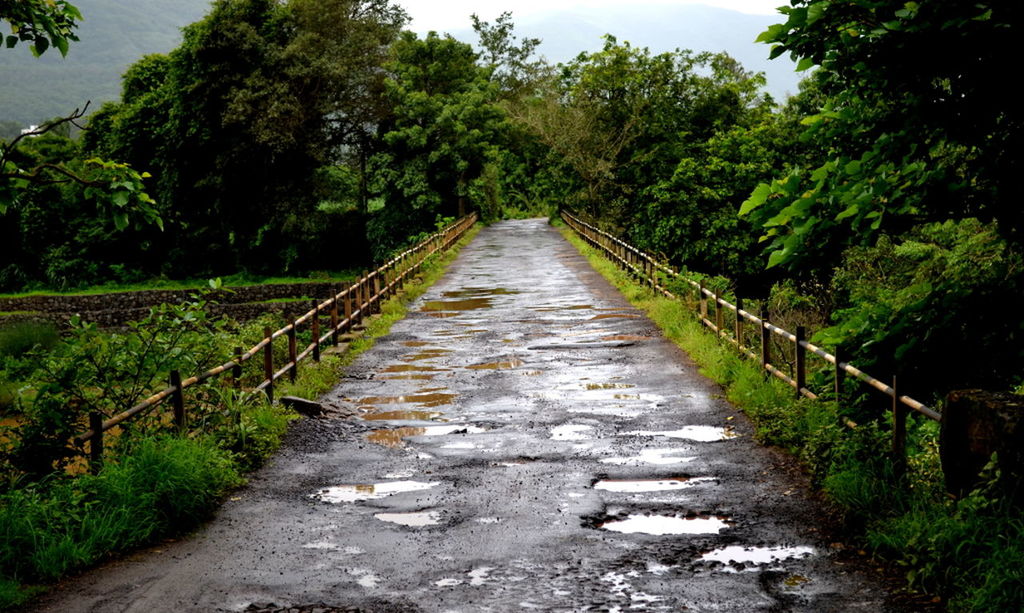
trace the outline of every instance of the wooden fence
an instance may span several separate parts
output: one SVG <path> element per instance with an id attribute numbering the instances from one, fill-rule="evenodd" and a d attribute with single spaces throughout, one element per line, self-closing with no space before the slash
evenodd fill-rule
<path id="1" fill-rule="evenodd" d="M 744 309 L 740 298 L 735 305 L 723 299 L 720 292 L 707 289 L 703 283 L 684 277 L 675 269 L 612 235 L 589 224 L 569 212 L 563 211 L 562 218 L 586 243 L 603 253 L 607 258 L 658 293 L 671 298 L 679 298 L 661 283 L 662 277 L 677 279 L 689 285 L 697 293 L 698 319 L 719 337 L 733 344 L 743 354 L 759 362 L 764 370 L 793 387 L 796 396 L 817 399 L 818 395 L 808 388 L 806 378 L 808 353 L 816 356 L 832 366 L 835 395 L 839 400 L 843 380 L 848 375 L 890 397 L 893 420 L 893 453 L 899 465 L 906 459 L 906 421 L 908 410 L 913 410 L 935 421 L 941 421 L 941 413 L 908 396 L 899 394 L 895 376 L 891 384 L 887 384 L 808 341 L 805 328 L 798 325 L 795 334 L 771 323 L 766 313 L 757 316 Z M 792 344 L 793 377 L 771 364 L 771 335 L 775 335 L 788 344 Z M 757 328 L 759 341 L 754 348 L 744 345 L 745 329 L 748 325 Z"/>
<path id="2" fill-rule="evenodd" d="M 251 392 L 265 392 L 269 401 L 274 402 L 274 382 L 287 374 L 292 382 L 297 376 L 299 363 L 309 357 L 319 362 L 322 346 L 327 343 L 338 345 L 340 333 L 347 332 L 369 315 L 378 312 L 383 301 L 399 293 L 411 277 L 419 273 L 425 260 L 431 255 L 450 249 L 478 220 L 477 213 L 472 213 L 423 240 L 415 246 L 399 254 L 372 272 L 364 273 L 359 279 L 321 303 L 314 302 L 310 310 L 287 325 L 275 331 L 264 328 L 264 339 L 246 351 L 236 347 L 234 359 L 200 374 L 183 379 L 178 371 L 171 371 L 168 386 L 123 412 L 106 419 L 98 412 L 89 413 L 89 430 L 74 437 L 73 442 L 81 447 L 88 440 L 91 467 L 96 471 L 102 464 L 104 432 L 130 419 L 148 413 L 169 399 L 173 410 L 174 426 L 181 431 L 188 427 L 183 394 L 185 389 L 228 373 L 233 387 L 239 388 L 244 364 L 262 354 L 263 379 Z M 273 355 L 273 342 L 282 337 L 287 338 L 288 360 L 276 370 Z M 312 341 L 300 351 L 297 345 L 297 334 L 303 325 L 310 327 Z M 328 316 L 330 323 L 325 326 L 321 320 Z"/>

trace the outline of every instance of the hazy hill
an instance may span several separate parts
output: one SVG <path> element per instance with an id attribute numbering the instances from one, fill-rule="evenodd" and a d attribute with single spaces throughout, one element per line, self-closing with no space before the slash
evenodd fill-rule
<path id="1" fill-rule="evenodd" d="M 97 109 L 102 102 L 120 98 L 120 76 L 129 65 L 145 54 L 170 51 L 180 43 L 182 27 L 199 19 L 207 12 L 211 0 L 77 0 L 73 3 L 80 9 L 84 17 L 78 30 L 80 41 L 72 43 L 67 58 L 52 49 L 39 58 L 33 57 L 27 45 L 21 44 L 12 49 L 0 48 L 0 120 L 13 120 L 25 125 L 66 114 L 92 100 L 91 109 Z"/>
<path id="2" fill-rule="evenodd" d="M 635 46 L 649 48 L 656 53 L 671 51 L 677 48 L 699 51 L 726 51 L 750 70 L 766 72 L 769 90 L 777 101 L 783 101 L 787 93 L 796 94 L 801 74 L 794 72 L 795 64 L 785 56 L 771 61 L 767 59 L 769 46 L 752 41 L 770 25 L 783 21 L 782 16 L 770 15 L 753 15 L 704 5 L 690 4 L 677 6 L 633 4 L 616 7 L 603 6 L 551 11 L 546 13 L 519 18 L 513 13 L 517 36 L 537 37 L 543 40 L 540 51 L 550 62 L 566 62 L 583 51 L 597 51 L 603 46 L 602 35 L 611 33 L 620 41 L 628 41 Z M 477 38 L 471 29 L 451 31 L 457 39 L 475 43 Z"/>

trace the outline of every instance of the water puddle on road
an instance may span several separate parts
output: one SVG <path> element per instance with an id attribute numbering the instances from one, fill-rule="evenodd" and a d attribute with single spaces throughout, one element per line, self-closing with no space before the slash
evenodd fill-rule
<path id="1" fill-rule="evenodd" d="M 550 431 L 552 440 L 568 440 L 572 441 L 581 440 L 587 440 L 593 438 L 587 433 L 593 430 L 592 426 L 577 424 L 566 424 L 554 427 Z"/>
<path id="2" fill-rule="evenodd" d="M 428 348 L 412 355 L 401 358 L 402 362 L 414 362 L 438 358 L 450 353 L 452 353 L 452 350 L 439 348 Z"/>
<path id="3" fill-rule="evenodd" d="M 684 450 L 668 448 L 644 449 L 640 451 L 639 455 L 626 457 L 613 457 L 601 459 L 600 462 L 607 464 L 620 465 L 641 465 L 645 464 L 658 465 L 667 465 L 687 463 L 697 459 L 693 456 L 683 456 L 679 455 Z"/>
<path id="4" fill-rule="evenodd" d="M 387 404 L 417 404 L 427 407 L 434 407 L 450 405 L 457 394 L 451 393 L 440 393 L 435 392 L 431 393 L 413 394 L 408 395 L 387 397 L 383 396 L 377 397 L 368 397 L 357 400 L 359 405 L 368 406 Z"/>
<path id="5" fill-rule="evenodd" d="M 409 374 L 405 375 L 383 376 L 379 378 L 382 380 L 418 380 L 422 381 L 431 380 L 435 378 L 438 374 Z"/>
<path id="6" fill-rule="evenodd" d="M 668 535 L 699 534 L 718 534 L 721 530 L 730 527 L 726 517 L 685 517 L 658 515 L 647 515 L 633 514 L 626 518 L 607 521 L 597 525 L 602 529 L 629 534 L 639 533 L 659 536 Z"/>
<path id="7" fill-rule="evenodd" d="M 578 304 L 576 305 L 561 306 L 549 305 L 544 305 L 537 307 L 532 307 L 531 310 L 538 312 L 554 312 L 566 310 L 593 310 L 594 306 L 587 304 Z"/>
<path id="8" fill-rule="evenodd" d="M 461 290 L 448 291 L 442 292 L 442 297 L 447 298 L 477 298 L 501 295 L 512 295 L 520 293 L 515 290 L 511 290 L 502 287 L 488 288 L 469 287 Z"/>
<path id="9" fill-rule="evenodd" d="M 719 549 L 713 550 L 704 554 L 699 558 L 697 562 L 719 562 L 723 564 L 756 565 L 764 565 L 789 559 L 806 557 L 815 554 L 815 549 L 809 546 L 802 546 L 786 547 L 782 546 L 770 547 L 727 546 Z M 756 570 L 755 567 L 748 570 Z"/>
<path id="10" fill-rule="evenodd" d="M 640 318 L 641 316 L 636 314 L 616 313 L 606 313 L 604 314 L 595 315 L 589 319 L 594 320 L 619 319 Z"/>
<path id="11" fill-rule="evenodd" d="M 613 335 L 602 337 L 600 341 L 627 341 L 631 342 L 651 340 L 653 338 L 649 336 L 621 334 L 623 335 Z"/>
<path id="12" fill-rule="evenodd" d="M 426 366 L 411 364 L 394 364 L 383 369 L 379 372 L 386 373 L 396 373 L 419 372 L 450 372 L 450 369 L 438 368 L 431 366 Z"/>
<path id="13" fill-rule="evenodd" d="M 441 482 L 396 481 L 370 484 L 341 485 L 322 489 L 309 497 L 333 504 L 378 499 L 402 493 L 427 490 L 441 484 Z"/>
<path id="14" fill-rule="evenodd" d="M 584 384 L 584 388 L 591 391 L 596 390 L 623 389 L 633 388 L 637 386 L 632 384 L 616 383 L 588 383 Z"/>
<path id="15" fill-rule="evenodd" d="M 472 365 L 464 367 L 468 369 L 481 370 L 492 370 L 511 369 L 523 366 L 525 362 L 517 358 L 512 358 L 508 360 Z"/>
<path id="16" fill-rule="evenodd" d="M 704 482 L 715 481 L 713 477 L 700 477 L 696 478 L 684 477 L 677 477 L 665 479 L 650 479 L 632 480 L 606 479 L 597 481 L 594 485 L 594 489 L 602 490 L 619 493 L 635 493 L 669 491 L 684 489 Z"/>
<path id="17" fill-rule="evenodd" d="M 362 419 L 372 421 L 396 421 L 400 420 L 405 421 L 433 421 L 440 417 L 444 413 L 433 411 L 379 411 L 360 416 Z"/>
<path id="18" fill-rule="evenodd" d="M 440 525 L 440 517 L 438 511 L 422 511 L 418 512 L 390 513 L 378 513 L 374 515 L 375 518 L 382 521 L 410 527 L 422 527 L 436 525 Z"/>
<path id="19" fill-rule="evenodd" d="M 492 306 L 492 299 L 488 297 L 479 297 L 477 298 L 469 298 L 457 300 L 442 300 L 425 302 L 421 308 L 421 312 L 426 312 L 434 314 L 453 311 L 464 311 L 488 308 Z"/>
<path id="20" fill-rule="evenodd" d="M 366 435 L 367 441 L 384 446 L 394 448 L 402 447 L 405 443 L 404 439 L 415 436 L 439 436 L 455 434 L 474 434 L 486 432 L 486 428 L 455 424 L 448 425 L 428 426 L 410 426 L 388 429 L 376 430 Z"/>
<path id="21" fill-rule="evenodd" d="M 431 343 L 427 341 L 405 341 L 401 343 L 401 344 L 407 347 L 411 347 L 415 348 L 424 347 L 430 345 Z"/>
<path id="22" fill-rule="evenodd" d="M 729 427 L 722 427 L 698 425 L 686 426 L 680 429 L 671 431 L 635 431 L 622 433 L 622 435 L 649 436 L 658 436 L 670 438 L 684 439 L 697 442 L 712 442 L 726 440 L 740 436 Z"/>

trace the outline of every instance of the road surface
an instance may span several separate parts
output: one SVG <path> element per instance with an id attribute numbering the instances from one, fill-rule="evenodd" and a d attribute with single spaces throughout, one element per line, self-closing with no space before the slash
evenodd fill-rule
<path id="1" fill-rule="evenodd" d="M 216 518 L 191 538 L 149 549 L 66 582 L 39 601 L 39 610 L 59 612 L 294 611 L 870 611 L 899 610 L 876 574 L 817 527 L 820 510 L 784 455 L 756 445 L 748 422 L 672 343 L 668 341 L 543 220 L 501 222 L 483 230 L 403 320 L 348 369 L 345 379 L 322 400 L 360 415 L 350 419 L 307 419 L 294 426 L 281 452 L 220 510 Z"/>

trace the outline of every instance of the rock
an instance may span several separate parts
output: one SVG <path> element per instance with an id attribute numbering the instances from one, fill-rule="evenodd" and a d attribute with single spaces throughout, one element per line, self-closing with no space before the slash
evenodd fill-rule
<path id="1" fill-rule="evenodd" d="M 1024 396 L 973 389 L 950 391 L 943 412 L 940 437 L 940 454 L 947 490 L 954 495 L 963 496 L 980 484 L 979 474 L 996 452 L 1006 493 L 1022 502 L 1020 480 L 1024 473 Z"/>
<path id="2" fill-rule="evenodd" d="M 323 414 L 323 407 L 320 403 L 299 397 L 291 396 L 285 396 L 280 398 L 280 402 L 284 404 L 291 409 L 305 416 L 319 416 Z"/>

